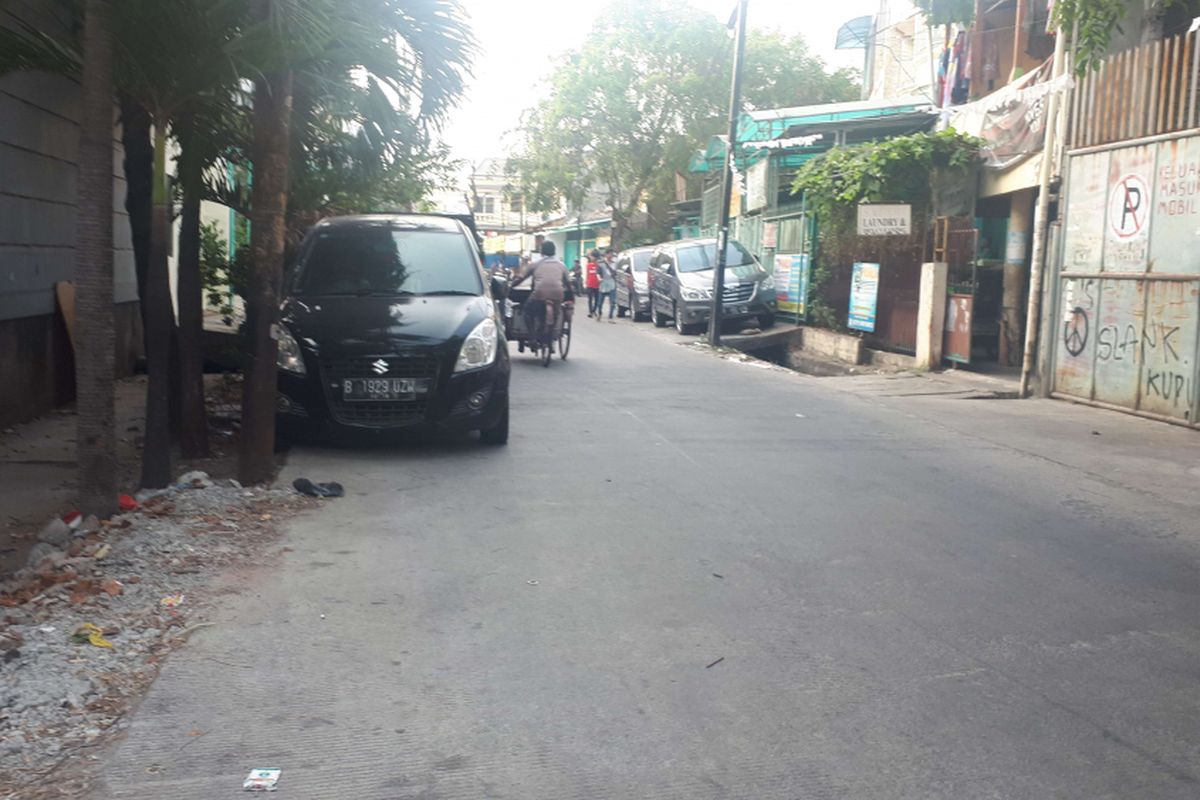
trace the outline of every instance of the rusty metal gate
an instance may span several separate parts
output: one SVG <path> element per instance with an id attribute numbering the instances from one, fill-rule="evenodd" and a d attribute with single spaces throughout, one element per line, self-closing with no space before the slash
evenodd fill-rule
<path id="1" fill-rule="evenodd" d="M 1197 391 L 1198 376 L 1200 287 L 1200 138 L 1194 131 L 1070 150 L 1065 171 L 1067 179 L 1057 291 L 1057 306 L 1052 308 L 1053 394 L 1195 426 L 1200 395 Z"/>
<path id="2" fill-rule="evenodd" d="M 1052 394 L 1196 427 L 1200 409 L 1200 339 L 1200 246 L 1200 33 L 1194 29 L 1171 38 L 1149 42 L 1109 57 L 1080 80 L 1070 99 L 1069 147 L 1064 168 L 1064 211 L 1056 276 L 1050 286 L 1055 295 L 1047 310 Z"/>

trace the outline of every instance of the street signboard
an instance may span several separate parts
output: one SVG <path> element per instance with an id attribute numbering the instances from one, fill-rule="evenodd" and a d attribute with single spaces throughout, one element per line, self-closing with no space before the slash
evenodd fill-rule
<path id="1" fill-rule="evenodd" d="M 793 314 L 798 318 L 806 313 L 805 305 L 809 275 L 809 256 L 805 254 L 787 254 L 774 256 L 774 275 L 778 312 Z"/>
<path id="2" fill-rule="evenodd" d="M 857 231 L 860 236 L 911 235 L 911 206 L 907 204 L 864 204 L 857 207 Z"/>
<path id="3" fill-rule="evenodd" d="M 943 355 L 946 360 L 969 365 L 971 358 L 973 302 L 974 298 L 973 294 L 956 293 L 948 295 L 943 343 Z"/>
<path id="4" fill-rule="evenodd" d="M 872 263 L 856 262 L 853 267 L 848 320 L 848 328 L 868 332 L 874 332 L 875 328 L 880 269 L 880 264 Z"/>
<path id="5" fill-rule="evenodd" d="M 763 224 L 762 233 L 762 240 L 761 244 L 764 249 L 772 249 L 777 248 L 779 224 L 778 222 L 767 222 Z"/>
<path id="6" fill-rule="evenodd" d="M 746 170 L 746 192 L 747 196 L 746 211 L 753 211 L 765 207 L 768 203 L 768 173 L 769 159 L 764 158 Z"/>

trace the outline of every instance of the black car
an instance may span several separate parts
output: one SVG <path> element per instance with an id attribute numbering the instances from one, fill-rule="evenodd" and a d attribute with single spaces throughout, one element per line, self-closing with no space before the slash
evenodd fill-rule
<path id="1" fill-rule="evenodd" d="M 651 299 L 650 316 L 656 326 L 663 327 L 672 319 L 675 327 L 681 334 L 692 332 L 707 323 L 710 315 L 717 251 L 716 238 L 697 238 L 667 242 L 656 247 L 650 263 L 648 278 Z M 775 323 L 777 304 L 776 290 L 773 278 L 741 244 L 731 238 L 726 245 L 726 267 L 723 279 L 723 314 L 725 320 L 748 321 L 752 319 L 763 329 Z"/>
<path id="2" fill-rule="evenodd" d="M 510 364 L 503 332 L 472 235 L 461 221 L 442 215 L 402 214 L 331 218 L 318 223 L 307 236 L 286 285 L 279 332 L 277 419 L 283 432 L 315 430 L 338 433 L 432 428 L 453 431 L 479 430 L 484 443 L 504 444 L 508 438 Z"/>
<path id="3" fill-rule="evenodd" d="M 618 276 L 617 283 L 617 307 L 619 316 L 623 316 L 628 312 L 635 321 L 650 313 L 650 297 L 647 279 L 649 264 L 654 251 L 654 247 L 641 247 L 624 251 L 618 256 L 615 265 Z"/>

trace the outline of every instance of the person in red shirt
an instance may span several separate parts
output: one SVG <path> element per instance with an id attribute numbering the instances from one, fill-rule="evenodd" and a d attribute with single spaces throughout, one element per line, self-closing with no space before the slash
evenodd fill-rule
<path id="1" fill-rule="evenodd" d="M 600 256 L 599 250 L 593 250 L 589 255 L 586 267 L 586 289 L 588 298 L 589 318 L 595 316 L 599 300 L 600 279 L 597 262 Z"/>

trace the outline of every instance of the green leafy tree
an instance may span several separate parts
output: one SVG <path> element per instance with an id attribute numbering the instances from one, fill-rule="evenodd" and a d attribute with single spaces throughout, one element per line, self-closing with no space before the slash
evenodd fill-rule
<path id="1" fill-rule="evenodd" d="M 750 30 L 748 34 L 743 71 L 743 104 L 750 109 L 770 109 L 847 101 L 859 98 L 858 71 L 844 68 L 829 73 L 824 63 L 812 54 L 808 45 L 802 36 L 789 36 L 777 31 Z"/>
<path id="2" fill-rule="evenodd" d="M 581 49 L 570 53 L 550 77 L 547 97 L 524 115 L 519 144 L 509 164 L 530 210 L 551 210 L 565 201 L 569 208 L 589 191 L 599 189 L 612 212 L 615 243 L 626 243 L 637 211 L 663 207 L 671 197 L 673 171 L 683 168 L 693 148 L 724 127 L 733 47 L 725 27 L 716 19 L 677 0 L 618 0 L 605 9 Z M 851 73 L 826 74 L 820 61 L 809 55 L 802 40 L 775 33 L 755 33 L 747 50 L 744 94 L 748 108 L 847 100 L 857 95 Z"/>
<path id="3" fill-rule="evenodd" d="M 929 25 L 936 26 L 952 24 L 969 25 L 974 18 L 975 0 L 913 0 L 914 5 L 919 9 Z"/>

